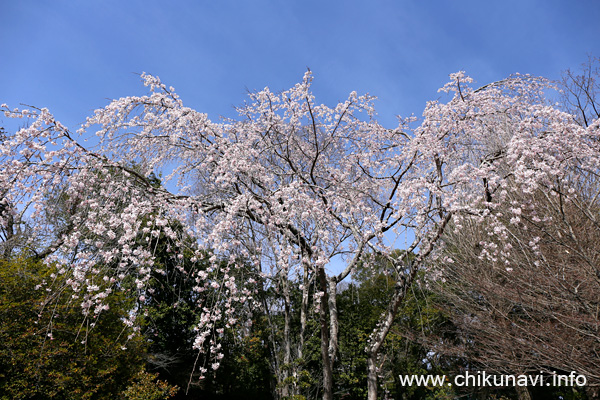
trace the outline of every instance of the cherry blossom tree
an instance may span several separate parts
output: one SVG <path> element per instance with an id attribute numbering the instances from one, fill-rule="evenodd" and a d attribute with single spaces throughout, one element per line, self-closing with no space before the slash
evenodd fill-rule
<path id="1" fill-rule="evenodd" d="M 173 259 L 192 263 L 210 251 L 210 267 L 195 271 L 201 316 L 194 347 L 205 354 L 201 372 L 218 368 L 221 357 L 218 340 L 222 328 L 243 324 L 240 311 L 260 306 L 253 295 L 254 277 L 242 282 L 236 271 L 249 264 L 263 276 L 283 276 L 302 287 L 301 330 L 297 347 L 286 346 L 286 358 L 302 356 L 310 303 L 319 315 L 324 399 L 332 399 L 332 367 L 337 355 L 338 322 L 336 300 L 337 285 L 373 254 L 394 262 L 399 277 L 389 305 L 365 347 L 368 357 L 369 400 L 377 397 L 378 351 L 418 270 L 425 266 L 450 220 L 463 214 L 486 221 L 497 238 L 510 233 L 495 205 L 509 200 L 509 190 L 529 191 L 568 180 L 564 172 L 576 160 L 592 170 L 598 166 L 597 122 L 584 129 L 572 117 L 545 103 L 543 93 L 548 87 L 546 80 L 517 75 L 475 90 L 470 87 L 471 79 L 461 73 L 451 75 L 451 81 L 440 90 L 448 94 L 449 102 L 429 102 L 420 124 L 413 120 L 401 120 L 398 128 L 386 129 L 377 122 L 372 97 L 353 94 L 333 108 L 316 103 L 310 89 L 312 76 L 309 71 L 301 82 L 285 92 L 275 93 L 266 88 L 251 95 L 248 103 L 238 108 L 239 118 L 213 122 L 205 115 L 185 106 L 174 91 L 154 76 L 141 75 L 150 93 L 118 99 L 93 114 L 76 134 L 70 131 L 45 109 L 19 110 L 1 106 L 7 118 L 28 118 L 28 126 L 2 138 L 0 184 L 3 190 L 3 225 L 27 223 L 33 230 L 26 248 L 57 267 L 56 282 L 64 282 L 74 291 L 86 316 L 99 315 L 106 307 L 105 298 L 120 289 L 123 279 L 134 279 L 141 300 L 155 265 L 151 238 L 163 233 L 172 243 Z M 52 208 L 57 189 L 69 213 L 61 231 L 51 239 L 34 241 L 52 227 L 43 211 Z M 510 248 L 498 248 L 493 240 L 483 243 L 483 256 L 500 260 L 510 266 Z M 414 237 L 403 254 L 414 254 L 410 263 L 392 256 L 396 239 Z M 346 268 L 335 275 L 326 268 L 336 256 L 344 260 Z M 163 186 L 152 185 L 151 174 L 164 174 Z M 518 223 L 520 204 L 513 205 L 511 223 Z M 93 131 L 96 135 L 89 147 L 85 141 Z M 180 249 L 186 247 L 191 257 L 184 257 Z M 316 286 L 311 300 L 310 283 Z M 508 177 L 518 184 L 507 186 Z"/>
<path id="2" fill-rule="evenodd" d="M 510 224 L 510 234 L 506 240 L 496 242 L 498 246 L 509 244 L 511 248 L 510 267 L 499 261 L 493 262 L 482 256 L 480 242 L 490 240 L 486 225 L 464 218 L 461 230 L 447 229 L 443 239 L 448 245 L 446 250 L 454 262 L 443 265 L 444 282 L 437 287 L 442 304 L 453 307 L 448 312 L 463 337 L 458 346 L 438 349 L 453 354 L 461 354 L 487 371 L 506 374 L 544 371 L 549 374 L 559 371 L 574 371 L 585 376 L 588 387 L 598 389 L 600 340 L 597 307 L 600 301 L 600 278 L 598 239 L 598 182 L 596 178 L 587 181 L 586 190 L 566 197 L 563 192 L 547 192 L 540 190 L 526 196 L 535 204 L 535 210 L 523 209 L 518 223 Z"/>
<path id="3" fill-rule="evenodd" d="M 545 144 L 528 139 L 529 152 L 538 154 L 531 162 L 528 174 L 537 174 L 537 185 L 523 185 L 514 169 L 513 158 L 505 157 L 514 139 L 510 136 L 502 137 L 487 151 L 499 155 L 494 161 L 497 169 L 506 171 L 503 183 L 506 198 L 498 202 L 494 193 L 489 194 L 496 216 L 504 220 L 501 235 L 494 234 L 497 228 L 478 218 L 465 215 L 456 220 L 457 226 L 445 231 L 443 240 L 448 261 L 442 260 L 444 281 L 437 287 L 445 303 L 450 305 L 454 322 L 468 339 L 449 352 L 462 354 L 490 371 L 513 373 L 517 371 L 575 371 L 586 376 L 589 390 L 598 390 L 598 321 L 597 306 L 600 301 L 598 290 L 600 272 L 598 261 L 598 205 L 599 183 L 597 90 L 598 60 L 589 59 L 580 73 L 566 71 L 562 84 L 563 104 L 576 124 L 590 129 L 579 129 L 563 123 L 568 128 L 560 138 L 556 127 L 546 126 L 538 136 Z M 538 171 L 549 166 L 549 159 L 555 166 L 545 179 Z"/>

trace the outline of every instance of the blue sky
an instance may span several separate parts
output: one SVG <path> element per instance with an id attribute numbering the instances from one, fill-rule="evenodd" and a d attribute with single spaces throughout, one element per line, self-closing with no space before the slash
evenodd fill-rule
<path id="1" fill-rule="evenodd" d="M 246 89 L 253 90 L 268 86 L 273 90 L 284 90 L 300 80 L 308 66 L 315 74 L 313 89 L 319 101 L 330 105 L 344 99 L 351 90 L 378 96 L 377 107 L 381 122 L 391 127 L 396 123 L 395 115 L 421 114 L 426 101 L 438 98 L 437 89 L 445 83 L 449 73 L 464 69 L 482 85 L 516 72 L 540 75 L 556 79 L 565 68 L 575 69 L 592 54 L 600 57 L 600 0 L 556 1 L 552 0 L 458 1 L 428 0 L 313 1 L 254 0 L 248 1 L 63 0 L 43 1 L 4 1 L 0 10 L 0 102 L 15 106 L 22 103 L 49 108 L 65 125 L 75 128 L 95 109 L 105 105 L 110 98 L 146 93 L 135 73 L 147 72 L 160 76 L 165 83 L 174 87 L 186 104 L 217 119 L 219 115 L 233 115 L 233 106 L 244 102 Z"/>
<path id="2" fill-rule="evenodd" d="M 578 68 L 590 54 L 600 56 L 600 0 L 467 0 L 371 0 L 367 1 L 287 0 L 184 0 L 51 0 L 3 0 L 0 10 L 0 102 L 18 107 L 20 103 L 49 108 L 60 121 L 75 130 L 96 108 L 106 105 L 109 99 L 146 93 L 137 74 L 146 72 L 160 76 L 165 83 L 174 87 L 187 105 L 208 114 L 215 121 L 221 115 L 234 116 L 233 107 L 246 100 L 246 90 L 257 90 L 268 86 L 274 91 L 287 89 L 300 80 L 308 66 L 315 74 L 313 89 L 318 101 L 331 105 L 345 99 L 352 90 L 379 96 L 377 107 L 380 121 L 389 128 L 396 125 L 396 116 L 420 115 L 427 101 L 438 98 L 437 89 L 445 83 L 450 73 L 465 69 L 481 86 L 516 72 L 559 78 L 561 70 Z M 0 127 L 10 123 L 0 115 Z"/>

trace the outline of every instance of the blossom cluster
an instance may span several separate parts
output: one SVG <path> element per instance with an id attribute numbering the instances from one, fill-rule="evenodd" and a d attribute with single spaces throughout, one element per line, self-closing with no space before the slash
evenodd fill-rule
<path id="1" fill-rule="evenodd" d="M 183 265 L 211 254 L 209 267 L 194 271 L 200 316 L 194 348 L 209 350 L 213 370 L 220 362 L 219 330 L 246 321 L 242 312 L 258 305 L 252 294 L 265 277 L 283 274 L 295 277 L 325 269 L 334 257 L 342 256 L 348 267 L 335 278 L 339 281 L 352 272 L 368 252 L 391 255 L 395 239 L 411 234 L 410 252 L 431 251 L 450 216 L 459 228 L 462 215 L 477 218 L 489 226 L 490 240 L 482 243 L 481 257 L 510 266 L 510 247 L 500 244 L 524 215 L 537 219 L 534 202 L 510 204 L 511 215 L 501 215 L 498 205 L 515 200 L 511 193 L 558 192 L 575 196 L 569 187 L 575 175 L 598 170 L 598 122 L 584 129 L 569 115 L 544 101 L 543 93 L 550 85 L 543 79 L 518 75 L 474 90 L 471 79 L 462 72 L 451 75 L 451 81 L 441 89 L 450 100 L 429 102 L 420 121 L 404 120 L 392 130 L 377 123 L 373 97 L 353 94 L 333 107 L 317 104 L 310 90 L 313 76 L 309 73 L 293 88 L 276 94 L 267 88 L 251 94 L 249 102 L 238 109 L 239 119 L 213 122 L 205 115 L 185 106 L 172 88 L 167 88 L 156 76 L 141 75 L 150 93 L 118 99 L 91 115 L 76 134 L 68 130 L 45 109 L 23 110 L 0 107 L 8 118 L 28 118 L 28 126 L 2 138 L 0 151 L 3 224 L 11 217 L 32 228 L 27 247 L 55 265 L 86 314 L 100 314 L 107 306 L 104 299 L 123 288 L 124 279 L 133 278 L 139 305 L 131 314 L 142 311 L 152 273 L 161 273 L 152 244 L 161 235 L 172 244 L 172 258 Z M 240 270 L 250 267 L 255 273 L 240 279 Z M 151 176 L 165 176 L 160 185 L 152 182 Z M 85 145 L 91 131 L 95 133 L 92 146 Z M 320 303 L 319 289 L 314 303 Z"/>

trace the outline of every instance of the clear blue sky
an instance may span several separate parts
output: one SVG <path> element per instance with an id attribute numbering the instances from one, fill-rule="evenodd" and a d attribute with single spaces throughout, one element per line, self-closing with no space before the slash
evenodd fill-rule
<path id="1" fill-rule="evenodd" d="M 244 102 L 246 89 L 286 89 L 300 80 L 308 66 L 315 74 L 313 89 L 319 102 L 330 104 L 344 99 L 350 91 L 368 92 L 379 97 L 377 105 L 381 120 L 387 127 L 395 125 L 395 115 L 421 114 L 425 101 L 437 98 L 437 88 L 445 83 L 449 73 L 464 69 L 481 85 L 516 72 L 559 78 L 561 70 L 578 67 L 591 54 L 600 56 L 600 0 L 508 0 L 498 1 L 476 0 L 372 0 L 368 1 L 286 0 L 187 0 L 183 1 L 125 0 L 55 0 L 51 1 L 3 0 L 0 10 L 0 102 L 15 106 L 22 103 L 48 108 L 66 125 L 74 128 L 94 109 L 105 105 L 109 98 L 146 93 L 135 73 L 148 72 L 159 76 L 167 84 L 173 86 L 187 104 L 215 119 L 220 115 L 232 115 L 232 106 Z"/>
<path id="2" fill-rule="evenodd" d="M 371 0 L 367 1 L 289 0 L 162 0 L 0 0 L 0 102 L 15 106 L 21 103 L 48 108 L 66 125 L 75 129 L 94 109 L 104 106 L 111 98 L 146 93 L 136 73 L 147 72 L 160 76 L 166 84 L 174 86 L 186 104 L 216 119 L 221 115 L 233 115 L 233 106 L 244 102 L 246 91 L 269 87 L 273 90 L 285 90 L 300 80 L 308 67 L 315 73 L 313 89 L 319 101 L 330 105 L 345 98 L 353 90 L 378 96 L 379 120 L 390 128 L 396 125 L 396 115 L 420 115 L 427 101 L 438 97 L 437 89 L 445 83 L 450 73 L 464 69 L 482 85 L 516 72 L 540 75 L 556 80 L 566 68 L 576 69 L 591 54 L 600 57 L 600 0 Z M 0 116 L 0 126 L 10 123 Z"/>

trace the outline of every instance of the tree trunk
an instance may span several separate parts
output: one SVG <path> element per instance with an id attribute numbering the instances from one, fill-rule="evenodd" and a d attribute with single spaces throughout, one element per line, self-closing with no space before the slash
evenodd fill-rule
<path id="1" fill-rule="evenodd" d="M 377 380 L 377 358 L 380 349 L 392 325 L 397 313 L 398 308 L 405 298 L 408 291 L 419 269 L 426 258 L 432 251 L 435 244 L 443 232 L 446 226 L 452 217 L 452 213 L 448 213 L 440 222 L 434 235 L 428 240 L 418 256 L 407 266 L 396 266 L 396 271 L 402 271 L 408 268 L 407 273 L 401 273 L 395 285 L 393 296 L 388 307 L 379 320 L 377 326 L 371 334 L 369 339 L 369 343 L 365 349 L 368 357 L 367 373 L 368 387 L 368 400 L 376 400 L 378 387 Z M 406 252 L 411 253 L 419 242 L 416 238 L 412 245 Z"/>
<path id="2" fill-rule="evenodd" d="M 16 235 L 15 232 L 15 223 L 14 218 L 8 207 L 2 205 L 0 208 L 0 216 L 5 215 L 5 224 L 2 228 L 5 237 L 4 243 L 3 256 L 6 261 L 11 258 L 13 247 L 14 245 L 13 240 Z"/>
<path id="3" fill-rule="evenodd" d="M 309 267 L 305 262 L 303 266 L 304 270 L 302 284 L 303 285 L 302 292 L 302 300 L 300 314 L 300 333 L 298 351 L 298 358 L 303 359 L 304 355 L 303 354 L 305 334 L 306 329 L 307 325 L 308 305 L 309 301 L 309 289 L 310 285 L 309 276 Z"/>
<path id="4" fill-rule="evenodd" d="M 291 303 L 289 291 L 289 285 L 286 278 L 282 276 L 282 283 L 284 295 L 284 360 L 283 365 L 284 369 L 283 374 L 283 381 L 282 394 L 283 398 L 286 398 L 292 394 L 291 386 L 288 378 L 291 370 L 291 348 L 290 325 L 290 303 Z"/>
<path id="5" fill-rule="evenodd" d="M 335 360 L 337 356 L 338 346 L 338 337 L 339 325 L 337 305 L 337 282 L 335 278 L 330 278 L 329 282 L 328 305 L 329 309 L 330 325 L 330 338 L 329 349 L 328 349 L 330 361 L 333 367 Z"/>
<path id="6" fill-rule="evenodd" d="M 368 357 L 368 369 L 367 373 L 368 389 L 368 400 L 376 400 L 378 387 L 377 379 L 377 358 L 381 347 L 393 323 L 399 306 L 406 296 L 407 291 L 415 277 L 418 270 L 417 265 L 410 266 L 410 272 L 405 276 L 401 276 L 396 285 L 393 297 L 387 309 L 380 319 L 377 327 L 370 336 L 370 342 L 366 349 Z"/>
<path id="7" fill-rule="evenodd" d="M 323 267 L 319 267 L 318 272 L 319 288 L 323 294 L 320 300 L 320 312 L 321 344 L 321 352 L 323 368 L 323 400 L 333 400 L 333 382 L 332 365 L 329 354 L 330 336 L 328 302 L 328 284 L 326 275 Z"/>
<path id="8" fill-rule="evenodd" d="M 531 400 L 531 397 L 529 392 L 526 386 L 518 386 L 518 384 L 515 388 L 517 393 L 518 399 L 521 400 Z"/>
<path id="9" fill-rule="evenodd" d="M 271 384 L 272 393 L 274 399 L 278 400 L 283 398 L 282 388 L 280 384 L 283 380 L 282 370 L 278 354 L 278 346 L 275 338 L 276 336 L 275 331 L 271 317 L 269 306 L 267 302 L 266 295 L 263 299 L 263 306 L 268 325 L 270 331 L 269 338 L 269 350 L 270 364 L 273 374 L 273 378 Z"/>
<path id="10" fill-rule="evenodd" d="M 368 355 L 367 366 L 368 372 L 367 377 L 368 395 L 367 400 L 377 400 L 378 388 L 377 365 L 377 353 L 372 353 Z"/>
<path id="11" fill-rule="evenodd" d="M 299 361 L 295 366 L 296 373 L 300 373 L 305 367 L 304 353 L 305 339 L 305 335 L 306 331 L 308 314 L 309 294 L 310 283 L 309 278 L 309 266 L 304 263 L 304 270 L 302 284 L 302 297 L 300 313 L 300 328 L 297 352 L 297 356 Z M 301 394 L 301 388 L 298 384 L 296 387 L 296 394 Z"/>

